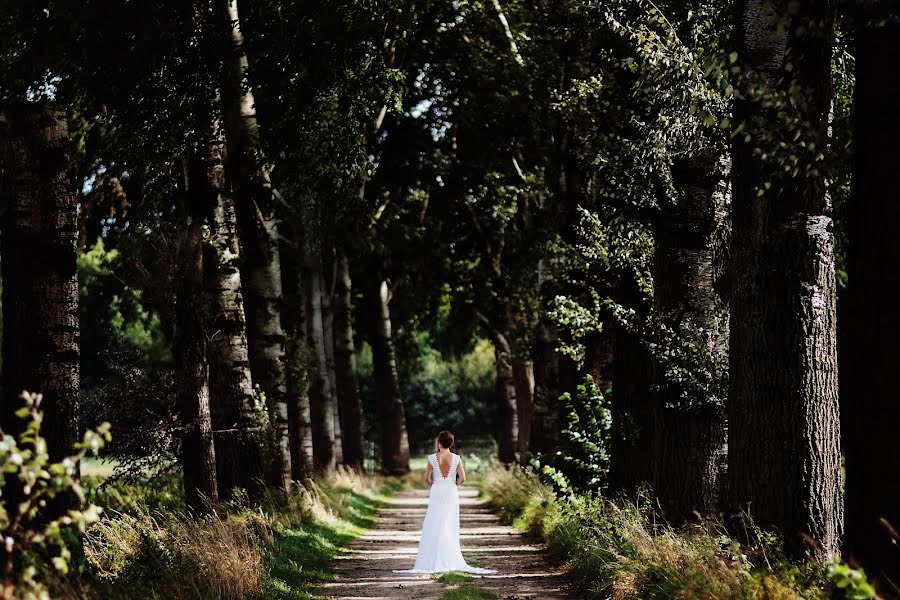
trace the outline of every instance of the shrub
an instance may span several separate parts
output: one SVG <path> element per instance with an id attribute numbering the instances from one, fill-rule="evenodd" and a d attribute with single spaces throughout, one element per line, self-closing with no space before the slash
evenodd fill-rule
<path id="1" fill-rule="evenodd" d="M 41 433 L 43 418 L 40 408 L 42 395 L 25 392 L 22 396 L 25 405 L 15 413 L 23 422 L 25 429 L 15 437 L 3 432 L 0 442 L 0 494 L 4 495 L 0 508 L 0 534 L 4 543 L 2 580 L 0 584 L 0 595 L 5 598 L 49 598 L 47 583 L 59 576 L 67 574 L 70 568 L 72 538 L 84 533 L 87 527 L 99 519 L 101 509 L 92 503 L 83 508 L 65 508 L 72 505 L 83 506 L 84 494 L 78 479 L 78 462 L 89 453 L 96 454 L 110 438 L 108 424 L 103 424 L 94 431 L 87 431 L 82 441 L 73 448 L 74 453 L 59 462 L 51 462 L 47 442 Z"/>

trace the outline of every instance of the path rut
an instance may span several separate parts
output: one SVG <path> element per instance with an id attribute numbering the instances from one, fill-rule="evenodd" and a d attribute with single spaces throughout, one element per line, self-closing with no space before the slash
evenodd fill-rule
<path id="1" fill-rule="evenodd" d="M 415 561 L 420 529 L 428 501 L 427 490 L 416 489 L 402 491 L 392 497 L 380 511 L 372 528 L 354 540 L 335 561 L 334 568 L 337 578 L 320 586 L 315 592 L 336 600 L 437 599 L 450 588 L 428 575 L 396 574 L 392 570 L 411 568 Z M 471 488 L 461 488 L 460 493 L 461 544 L 466 560 L 472 565 L 497 569 L 497 575 L 474 576 L 471 583 L 480 588 L 494 592 L 502 600 L 569 600 L 576 597 L 568 592 L 560 571 L 549 566 L 542 548 L 531 543 L 524 535 L 501 523 L 499 519 Z"/>

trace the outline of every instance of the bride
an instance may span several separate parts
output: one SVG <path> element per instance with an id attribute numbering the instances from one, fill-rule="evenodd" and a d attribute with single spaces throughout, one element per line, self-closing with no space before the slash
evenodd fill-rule
<path id="1" fill-rule="evenodd" d="M 491 574 L 497 571 L 468 566 L 461 552 L 459 537 L 460 530 L 458 485 L 462 484 L 467 478 L 459 455 L 449 452 L 455 440 L 453 434 L 448 431 L 441 431 L 436 440 L 436 454 L 429 455 L 425 480 L 430 486 L 429 501 L 422 529 L 415 566 L 410 570 L 395 571 L 401 573 L 433 573 L 451 571 L 457 571 L 478 574 Z"/>

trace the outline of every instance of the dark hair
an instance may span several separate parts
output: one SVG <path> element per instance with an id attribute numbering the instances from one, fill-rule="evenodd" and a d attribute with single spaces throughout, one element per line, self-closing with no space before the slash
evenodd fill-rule
<path id="1" fill-rule="evenodd" d="M 437 440 L 441 447 L 447 449 L 451 448 L 454 442 L 454 436 L 452 432 L 446 431 L 441 431 L 438 435 Z"/>

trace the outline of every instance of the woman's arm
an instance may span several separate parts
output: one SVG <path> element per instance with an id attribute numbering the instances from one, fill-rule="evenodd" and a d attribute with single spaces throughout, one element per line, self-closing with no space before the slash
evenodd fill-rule
<path id="1" fill-rule="evenodd" d="M 428 461 L 427 465 L 425 478 L 426 484 L 431 485 L 433 478 L 433 469 L 432 465 L 430 461 Z"/>
<path id="2" fill-rule="evenodd" d="M 457 485 L 461 485 L 465 482 L 466 478 L 465 469 L 464 469 L 461 457 L 460 456 L 459 462 L 457 468 L 457 475 L 456 479 L 457 481 Z"/>

